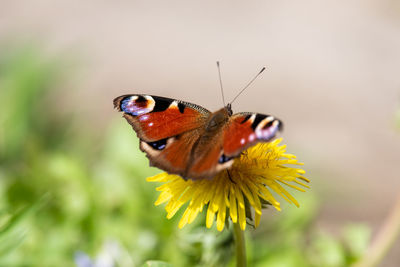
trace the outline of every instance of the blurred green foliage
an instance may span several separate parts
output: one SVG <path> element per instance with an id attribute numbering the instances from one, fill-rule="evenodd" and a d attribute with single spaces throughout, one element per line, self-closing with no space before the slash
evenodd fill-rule
<path id="1" fill-rule="evenodd" d="M 148 161 L 138 149 L 138 141 L 128 125 L 119 118 L 109 127 L 100 141 L 86 133 L 71 130 L 76 122 L 72 113 L 68 117 L 57 115 L 57 107 L 62 104 L 57 96 L 57 89 L 66 75 L 62 70 L 62 62 L 46 57 L 36 47 L 9 48 L 0 58 L 0 266 L 210 266 L 234 266 L 234 260 L 231 231 L 227 230 L 221 233 L 204 227 L 204 217 L 181 230 L 177 228 L 178 213 L 172 220 L 166 220 L 164 208 L 153 205 L 157 195 L 153 184 L 145 183 L 145 178 L 158 171 L 148 167 Z M 278 219 L 264 220 L 256 231 L 247 230 L 249 266 L 346 266 L 357 260 L 364 251 L 369 238 L 369 229 L 363 226 L 353 226 L 346 228 L 340 239 L 319 231 L 313 224 L 317 208 L 311 193 L 307 193 L 300 209 L 288 207 Z"/>

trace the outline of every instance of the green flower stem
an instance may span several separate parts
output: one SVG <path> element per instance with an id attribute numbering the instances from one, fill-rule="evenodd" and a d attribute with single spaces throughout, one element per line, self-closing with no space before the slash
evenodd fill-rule
<path id="1" fill-rule="evenodd" d="M 400 195 L 399 195 L 396 203 L 390 214 L 385 221 L 383 225 L 379 231 L 374 241 L 370 245 L 363 258 L 357 263 L 352 267 L 373 267 L 378 265 L 382 260 L 386 254 L 393 245 L 400 233 Z"/>
<path id="2" fill-rule="evenodd" d="M 245 244 L 244 231 L 242 231 L 239 224 L 234 222 L 233 226 L 235 241 L 236 262 L 236 267 L 246 267 L 247 265 L 246 252 Z"/>

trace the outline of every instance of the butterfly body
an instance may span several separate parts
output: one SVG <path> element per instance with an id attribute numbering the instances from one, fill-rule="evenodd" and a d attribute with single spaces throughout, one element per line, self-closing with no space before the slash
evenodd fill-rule
<path id="1" fill-rule="evenodd" d="M 124 95 L 114 99 L 114 107 L 121 111 L 126 120 L 130 123 L 140 140 L 140 149 L 146 153 L 151 165 L 164 170 L 169 173 L 179 175 L 185 179 L 201 179 L 206 178 L 211 179 L 220 171 L 228 168 L 233 164 L 234 158 L 247 148 L 259 142 L 265 142 L 271 140 L 282 126 L 281 122 L 272 116 L 248 112 L 233 114 L 229 104 L 225 107 L 213 113 L 202 107 L 191 103 L 163 97 L 137 94 L 138 95 Z"/>

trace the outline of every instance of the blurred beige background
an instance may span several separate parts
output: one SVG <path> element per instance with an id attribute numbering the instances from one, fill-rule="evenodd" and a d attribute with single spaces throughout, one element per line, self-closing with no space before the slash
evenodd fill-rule
<path id="1" fill-rule="evenodd" d="M 307 176 L 312 180 L 312 190 L 319 197 L 321 208 L 319 224 L 335 232 L 335 226 L 352 221 L 368 221 L 373 228 L 379 226 L 388 212 L 400 190 L 400 132 L 394 128 L 394 115 L 400 103 L 400 2 L 395 0 L 311 1 L 152 1 L 19 1 L 3 0 L 0 4 L 0 39 L 39 43 L 49 54 L 71 57 L 71 82 L 65 86 L 69 91 L 57 99 L 65 110 L 76 110 L 88 128 L 105 127 L 108 121 L 120 116 L 112 110 L 112 98 L 125 93 L 146 93 L 176 98 L 202 105 L 210 110 L 216 110 L 222 106 L 215 60 L 221 60 L 226 99 L 231 100 L 238 91 L 263 65 L 268 69 L 233 105 L 234 111 L 252 111 L 274 115 L 284 120 L 285 128 L 283 136 L 289 150 L 306 163 Z M 393 250 L 390 257 L 397 257 Z"/>

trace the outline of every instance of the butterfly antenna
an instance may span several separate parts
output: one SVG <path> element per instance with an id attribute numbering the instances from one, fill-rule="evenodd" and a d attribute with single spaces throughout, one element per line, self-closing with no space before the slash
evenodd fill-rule
<path id="1" fill-rule="evenodd" d="M 224 107 L 225 105 L 224 93 L 223 89 L 222 80 L 221 76 L 220 65 L 219 61 L 216 62 L 217 65 L 219 77 L 220 86 L 222 97 Z"/>
<path id="2" fill-rule="evenodd" d="M 243 91 L 249 87 L 256 79 L 266 68 L 267 67 L 263 67 L 253 79 L 238 93 L 230 103 L 231 104 L 241 95 Z"/>

